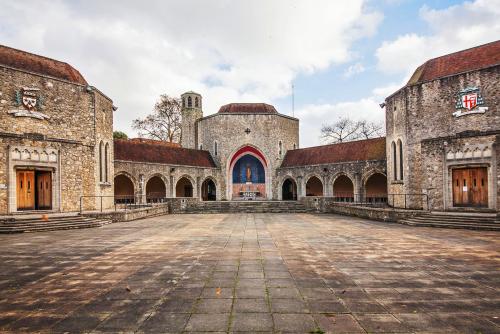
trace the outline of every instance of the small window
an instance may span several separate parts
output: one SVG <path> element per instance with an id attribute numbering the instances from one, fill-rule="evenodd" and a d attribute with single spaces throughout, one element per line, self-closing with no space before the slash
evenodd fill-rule
<path id="1" fill-rule="evenodd" d="M 201 144 L 200 143 L 199 149 L 202 150 L 203 149 L 203 145 Z"/>
<path id="2" fill-rule="evenodd" d="M 399 179 L 402 180 L 404 179 L 403 168 L 403 152 L 402 141 L 400 140 L 398 140 L 399 154 Z"/>
<path id="3" fill-rule="evenodd" d="M 192 100 L 191 96 L 188 96 L 188 98 L 187 107 L 190 108 L 192 107 Z"/>
<path id="4" fill-rule="evenodd" d="M 393 169 L 393 176 L 394 180 L 397 180 L 398 178 L 397 164 L 397 160 L 396 145 L 394 141 L 391 144 L 392 151 Z"/>
<path id="5" fill-rule="evenodd" d="M 279 141 L 279 154 L 281 157 L 282 153 L 282 141 Z"/>
<path id="6" fill-rule="evenodd" d="M 214 143 L 214 155 L 216 155 L 217 157 L 218 153 L 218 144 L 216 140 Z"/>
<path id="7" fill-rule="evenodd" d="M 184 108 L 186 104 L 185 103 L 185 98 L 182 98 L 182 107 Z"/>
<path id="8" fill-rule="evenodd" d="M 293 149 L 296 149 L 296 144 L 294 143 L 293 145 Z"/>

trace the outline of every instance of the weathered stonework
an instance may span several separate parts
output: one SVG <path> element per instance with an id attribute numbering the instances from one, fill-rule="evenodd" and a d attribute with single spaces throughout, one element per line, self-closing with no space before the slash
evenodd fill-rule
<path id="1" fill-rule="evenodd" d="M 497 160 L 500 128 L 500 114 L 498 107 L 500 100 L 500 65 L 490 67 L 437 79 L 404 87 L 386 99 L 387 155 L 387 165 L 389 193 L 404 193 L 427 194 L 429 198 L 430 210 L 446 210 L 455 209 L 452 202 L 452 192 L 450 180 L 450 173 L 453 166 L 486 166 L 491 179 L 488 188 L 488 209 L 499 210 L 499 169 Z M 452 114 L 456 111 L 457 94 L 467 87 L 478 87 L 488 108 L 486 112 L 457 117 Z M 403 143 L 403 179 L 399 180 L 394 169 L 394 156 L 392 150 L 392 143 L 397 143 L 399 139 Z M 425 195 L 411 197 L 411 206 L 417 207 L 425 206 Z M 451 152 L 470 152 L 470 157 L 446 159 L 446 155 Z M 479 148 L 483 150 L 488 147 L 491 152 L 486 156 L 478 153 Z M 394 206 L 401 206 L 402 202 L 395 202 Z M 398 159 L 395 168 L 399 167 Z"/>
<path id="2" fill-rule="evenodd" d="M 16 169 L 44 170 L 51 172 L 52 186 L 51 211 L 75 211 L 79 209 L 80 196 L 113 195 L 113 177 L 114 172 L 112 160 L 113 152 L 112 138 L 113 110 L 112 101 L 96 89 L 89 86 L 23 70 L 0 66 L 0 215 L 18 211 L 16 200 Z M 18 116 L 11 111 L 24 109 L 15 96 L 25 87 L 35 88 L 41 103 L 37 110 L 50 117 L 43 119 L 34 117 Z M 99 182 L 99 145 L 102 140 L 104 145 L 108 144 L 108 162 L 107 167 L 108 181 Z M 85 209 L 94 209 L 101 203 L 95 198 L 89 198 L 84 201 Z M 112 197 L 104 201 L 106 208 L 112 205 Z"/>

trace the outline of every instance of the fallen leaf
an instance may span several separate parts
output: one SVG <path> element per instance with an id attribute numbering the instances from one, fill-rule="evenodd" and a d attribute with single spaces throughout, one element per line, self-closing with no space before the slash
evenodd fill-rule
<path id="1" fill-rule="evenodd" d="M 221 288 L 216 288 L 216 295 L 219 295 L 217 296 L 221 295 Z"/>

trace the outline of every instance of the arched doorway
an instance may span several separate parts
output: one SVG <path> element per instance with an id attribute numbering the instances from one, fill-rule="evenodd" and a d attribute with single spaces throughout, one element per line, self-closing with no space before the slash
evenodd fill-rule
<path id="1" fill-rule="evenodd" d="M 296 183 L 293 179 L 289 178 L 288 178 L 283 182 L 282 187 L 282 200 L 297 200 L 297 187 Z"/>
<path id="2" fill-rule="evenodd" d="M 186 177 L 181 177 L 183 178 L 179 179 L 176 185 L 176 197 L 193 197 L 193 186 L 190 180 Z"/>
<path id="3" fill-rule="evenodd" d="M 231 159 L 229 166 L 229 197 L 235 199 L 263 199 L 267 197 L 266 180 L 266 173 L 267 163 L 262 153 L 254 147 L 246 146 L 236 152 Z"/>
<path id="4" fill-rule="evenodd" d="M 333 184 L 333 196 L 335 201 L 342 202 L 354 202 L 354 187 L 353 183 L 349 177 L 345 175 L 341 175 L 336 178 Z"/>
<path id="5" fill-rule="evenodd" d="M 307 181 L 306 186 L 306 196 L 323 196 L 323 185 L 321 181 L 318 177 L 314 176 L 313 176 Z"/>
<path id="6" fill-rule="evenodd" d="M 202 200 L 205 201 L 215 201 L 216 199 L 216 187 L 215 183 L 212 179 L 208 178 L 202 183 L 201 191 L 202 195 Z"/>
<path id="7" fill-rule="evenodd" d="M 153 176 L 147 181 L 146 186 L 146 198 L 147 202 L 157 202 L 163 200 L 166 196 L 166 187 L 164 182 L 161 177 L 157 176 Z"/>
<path id="8" fill-rule="evenodd" d="M 115 203 L 134 203 L 135 200 L 134 195 L 135 194 L 134 189 L 134 185 L 131 179 L 127 176 L 123 174 L 119 174 L 114 179 L 114 187 Z"/>
<path id="9" fill-rule="evenodd" d="M 365 185 L 365 198 L 366 202 L 373 203 L 387 203 L 387 179 L 385 175 L 381 173 L 374 173 L 366 180 Z"/>

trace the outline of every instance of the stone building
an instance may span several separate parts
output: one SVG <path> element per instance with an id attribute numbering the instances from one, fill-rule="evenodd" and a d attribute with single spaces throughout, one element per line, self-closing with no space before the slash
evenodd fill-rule
<path id="1" fill-rule="evenodd" d="M 88 196 L 83 203 L 86 209 L 93 209 L 101 204 L 96 195 L 113 196 L 113 178 L 114 174 L 113 153 L 113 102 L 96 88 L 89 85 L 81 74 L 69 64 L 4 46 L 0 46 L 0 214 L 12 213 L 35 210 L 60 211 L 75 211 L 79 209 L 81 196 Z M 103 199 L 104 207 L 112 205 L 112 197 Z"/>
<path id="2" fill-rule="evenodd" d="M 182 95 L 182 131 L 181 146 L 146 140 L 115 141 L 115 194 L 122 199 L 144 202 L 166 197 L 194 197 L 203 200 L 291 200 L 309 196 L 334 196 L 342 201 L 366 200 L 373 201 L 385 201 L 387 196 L 385 170 L 385 138 L 299 149 L 299 119 L 278 113 L 273 106 L 262 103 L 234 103 L 222 106 L 217 113 L 203 117 L 202 96 L 192 91 Z"/>
<path id="3" fill-rule="evenodd" d="M 387 135 L 386 139 L 387 155 L 388 187 L 389 193 L 402 194 L 393 199 L 389 198 L 390 204 L 398 207 L 403 206 L 405 200 L 410 207 L 428 207 L 433 210 L 500 210 L 500 166 L 497 161 L 500 154 L 500 114 L 498 107 L 500 100 L 500 41 L 484 45 L 429 60 L 417 68 L 407 84 L 385 100 Z"/>

